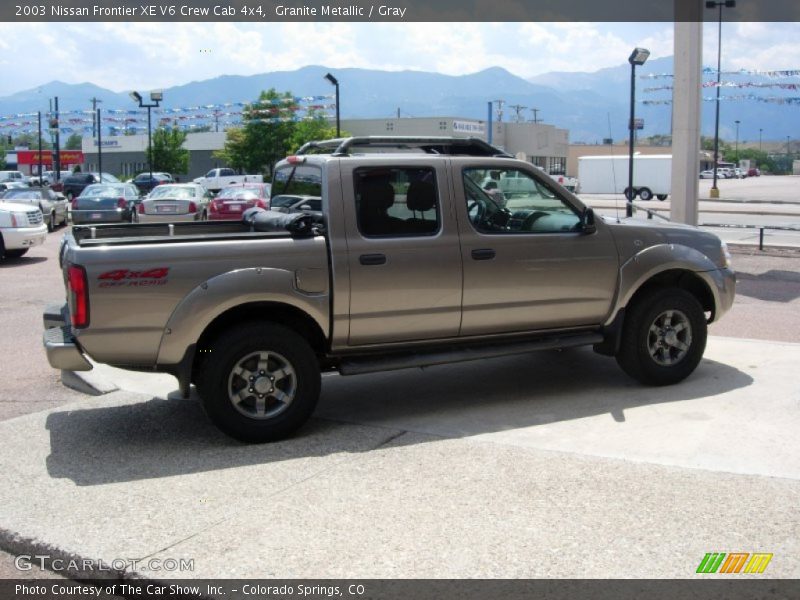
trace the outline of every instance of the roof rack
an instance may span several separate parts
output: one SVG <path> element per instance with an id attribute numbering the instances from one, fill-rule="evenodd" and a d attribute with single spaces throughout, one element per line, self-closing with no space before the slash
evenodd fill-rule
<path id="1" fill-rule="evenodd" d="M 489 144 L 482 139 L 470 137 L 464 138 L 441 136 L 358 136 L 354 137 L 309 142 L 305 144 L 297 151 L 295 155 L 314 154 L 330 154 L 334 156 L 349 156 L 352 149 L 369 147 L 374 148 L 417 149 L 429 154 L 507 157 L 513 157 L 509 154 Z"/>

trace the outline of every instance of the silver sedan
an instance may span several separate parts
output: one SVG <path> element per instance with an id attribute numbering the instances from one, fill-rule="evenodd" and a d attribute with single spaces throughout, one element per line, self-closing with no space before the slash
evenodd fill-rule
<path id="1" fill-rule="evenodd" d="M 155 187 L 150 194 L 139 203 L 137 216 L 140 223 L 155 222 L 172 222 L 206 220 L 210 195 L 202 186 L 192 183 L 184 184 L 165 184 Z"/>

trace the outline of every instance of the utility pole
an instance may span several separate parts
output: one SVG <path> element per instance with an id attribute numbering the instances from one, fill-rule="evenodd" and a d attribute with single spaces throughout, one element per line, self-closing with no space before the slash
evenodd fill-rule
<path id="1" fill-rule="evenodd" d="M 56 182 L 60 180 L 61 163 L 60 158 L 60 133 L 59 110 L 58 96 L 54 96 L 55 118 L 55 138 L 54 161 L 54 169 L 56 178 Z"/>
<path id="2" fill-rule="evenodd" d="M 529 109 L 533 114 L 533 118 L 532 122 L 535 124 L 539 123 L 540 121 L 538 118 L 538 112 L 541 110 L 537 108 L 531 108 Z"/>
<path id="3" fill-rule="evenodd" d="M 518 105 L 520 104 L 517 104 L 513 105 L 508 106 L 516 112 L 515 121 L 516 122 L 518 123 L 522 122 L 523 118 L 521 114 L 523 110 L 527 108 L 526 106 Z"/>
<path id="4" fill-rule="evenodd" d="M 38 173 L 39 185 L 42 186 L 43 185 L 42 180 L 42 130 L 41 111 L 37 111 L 38 133 Z"/>
<path id="5" fill-rule="evenodd" d="M 92 136 L 93 138 L 97 136 L 96 128 L 100 128 L 100 123 L 98 119 L 96 122 L 95 117 L 100 113 L 97 113 L 97 104 L 104 102 L 96 97 L 92 97 L 90 100 L 92 103 L 92 120 L 93 118 L 92 127 Z"/>
<path id="6" fill-rule="evenodd" d="M 100 183 L 104 182 L 103 181 L 102 160 L 102 148 L 101 129 L 99 126 L 97 129 L 98 159 L 98 168 Z M 100 123 L 101 113 L 101 109 L 97 108 L 96 111 L 96 116 L 98 124 Z"/>
<path id="7" fill-rule="evenodd" d="M 496 109 L 497 119 L 498 123 L 502 122 L 503 114 L 503 104 L 505 104 L 505 100 L 500 99 L 492 101 L 496 104 Z"/>

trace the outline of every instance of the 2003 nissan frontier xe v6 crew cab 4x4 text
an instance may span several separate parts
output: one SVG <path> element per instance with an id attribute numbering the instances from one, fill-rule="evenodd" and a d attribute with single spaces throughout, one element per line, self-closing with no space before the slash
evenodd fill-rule
<path id="1" fill-rule="evenodd" d="M 93 368 L 87 358 L 121 368 L 172 373 L 185 396 L 193 383 L 212 422 L 233 437 L 256 443 L 290 435 L 310 417 L 318 400 L 322 370 L 347 375 L 525 353 L 539 349 L 592 345 L 598 353 L 614 356 L 624 371 L 645 384 L 664 385 L 681 381 L 696 369 L 705 349 L 707 324 L 723 315 L 733 303 L 735 280 L 726 246 L 716 236 L 687 226 L 601 219 L 544 173 L 478 139 L 368 137 L 312 142 L 276 165 L 271 194 L 294 194 L 322 198 L 322 214 L 287 214 L 251 208 L 241 221 L 77 226 L 63 239 L 60 256 L 69 302 L 46 309 L 44 343 L 52 367 L 73 371 Z M 500 203 L 480 185 L 491 175 L 529 179 L 529 184 L 508 192 Z"/>

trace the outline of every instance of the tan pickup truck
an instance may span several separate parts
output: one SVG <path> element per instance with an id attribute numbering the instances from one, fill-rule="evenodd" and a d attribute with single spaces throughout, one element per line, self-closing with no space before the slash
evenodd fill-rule
<path id="1" fill-rule="evenodd" d="M 224 431 L 241 440 L 259 442 L 287 437 L 309 418 L 319 397 L 322 370 L 347 375 L 487 358 L 553 348 L 592 344 L 599 353 L 614 356 L 626 372 L 645 384 L 662 385 L 679 382 L 693 372 L 704 352 L 708 322 L 720 318 L 733 303 L 735 280 L 726 246 L 715 236 L 692 227 L 600 219 L 576 197 L 540 171 L 477 139 L 370 137 L 311 143 L 277 165 L 271 193 L 321 197 L 323 218 L 263 211 L 237 222 L 78 226 L 65 236 L 60 255 L 68 302 L 46 310 L 44 342 L 51 366 L 67 370 L 88 370 L 92 360 L 126 369 L 173 373 L 184 395 L 194 383 L 211 420 Z M 530 180 L 505 194 L 502 206 L 480 185 L 489 175 Z"/>

